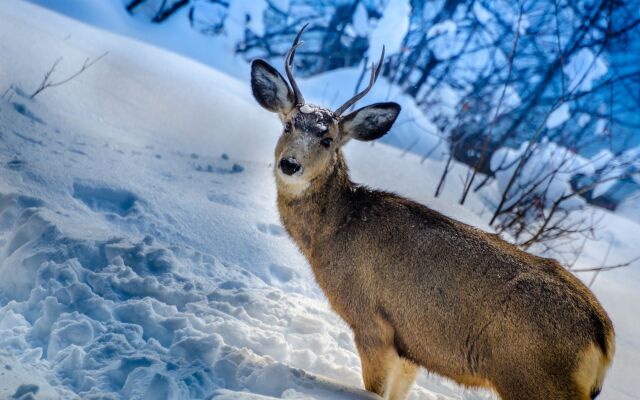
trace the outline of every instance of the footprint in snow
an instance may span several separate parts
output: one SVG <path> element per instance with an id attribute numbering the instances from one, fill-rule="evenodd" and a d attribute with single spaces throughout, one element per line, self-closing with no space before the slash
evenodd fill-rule
<path id="1" fill-rule="evenodd" d="M 16 130 L 12 130 L 12 133 L 16 136 L 24 140 L 29 143 L 41 146 L 44 146 L 43 142 L 39 140 L 34 139 L 28 136 L 15 131 Z"/>
<path id="2" fill-rule="evenodd" d="M 226 281 L 219 284 L 219 288 L 227 290 L 242 289 L 246 288 L 248 286 L 244 283 L 239 281 L 232 280 L 228 280 L 230 281 Z"/>
<path id="3" fill-rule="evenodd" d="M 26 400 L 29 399 L 34 399 L 34 395 L 39 391 L 39 386 L 34 384 L 23 384 L 18 387 L 16 391 L 11 398 L 14 399 Z"/>
<path id="4" fill-rule="evenodd" d="M 259 231 L 265 234 L 269 234 L 275 236 L 284 236 L 285 232 L 283 228 L 280 225 L 274 224 L 259 223 L 255 225 Z"/>
<path id="5" fill-rule="evenodd" d="M 13 105 L 14 109 L 19 113 L 32 121 L 43 125 L 47 124 L 40 118 L 32 112 L 27 107 L 26 105 L 20 103 L 15 102 Z"/>
<path id="6" fill-rule="evenodd" d="M 124 217 L 133 213 L 139 211 L 140 199 L 136 195 L 129 191 L 122 189 L 90 183 L 82 182 L 75 182 L 73 185 L 73 197 L 81 201 L 94 211 L 110 214 L 115 214 Z"/>
<path id="7" fill-rule="evenodd" d="M 239 209 L 244 209 L 244 206 L 240 203 L 231 198 L 230 194 L 225 193 L 209 191 L 207 194 L 207 199 L 212 202 L 223 205 L 233 207 Z"/>
<path id="8" fill-rule="evenodd" d="M 194 169 L 199 172 L 204 172 L 222 174 L 232 174 L 239 173 L 244 171 L 244 167 L 237 163 L 229 163 L 230 158 L 225 152 L 219 157 L 223 160 L 220 164 L 216 163 L 194 164 Z M 199 160 L 200 156 L 196 153 L 192 153 L 188 156 L 193 160 Z"/>
<path id="9" fill-rule="evenodd" d="M 200 165 L 195 165 L 195 170 L 199 172 L 204 172 L 222 174 L 230 174 L 239 173 L 244 171 L 244 167 L 237 163 L 233 163 L 230 167 L 224 166 L 217 166 L 212 164 Z"/>
<path id="10" fill-rule="evenodd" d="M 77 149 L 73 148 L 69 148 L 69 152 L 70 152 L 81 155 L 85 156 L 89 156 L 84 151 Z"/>
<path id="11" fill-rule="evenodd" d="M 19 159 L 16 159 L 9 161 L 5 164 L 7 168 L 16 171 L 22 170 L 23 169 L 25 165 L 25 161 Z"/>
<path id="12" fill-rule="evenodd" d="M 291 268 L 282 265 L 276 264 L 271 264 L 269 267 L 269 271 L 272 277 L 276 278 L 279 282 L 286 283 L 290 281 L 299 275 Z"/>

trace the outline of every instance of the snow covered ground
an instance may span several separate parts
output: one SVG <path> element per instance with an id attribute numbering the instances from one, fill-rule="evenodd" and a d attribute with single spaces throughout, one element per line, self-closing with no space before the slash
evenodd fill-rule
<path id="1" fill-rule="evenodd" d="M 164 399 L 266 399 L 330 399 L 375 398 L 361 389 L 359 362 L 348 327 L 329 309 L 305 262 L 278 223 L 272 174 L 272 151 L 281 128 L 276 118 L 258 107 L 251 97 L 247 79 L 240 81 L 197 62 L 142 43 L 93 28 L 20 0 L 0 1 L 0 210 L 0 398 Z M 443 166 L 437 159 L 425 159 L 382 144 L 351 143 L 346 152 L 355 180 L 407 195 L 456 218 L 488 230 L 482 198 L 472 197 L 466 208 L 455 206 L 460 187 L 450 183 L 439 200 L 431 197 Z M 632 267 L 600 274 L 593 288 L 614 320 L 618 333 L 617 356 L 601 398 L 626 400 L 640 397 L 636 376 L 640 368 L 640 321 L 634 306 L 640 303 L 640 272 Z M 615 215 L 605 213 L 600 240 L 589 243 L 577 267 L 599 265 L 612 242 L 608 265 L 635 256 L 640 226 Z M 414 399 L 487 399 L 492 395 L 458 387 L 447 380 L 422 374 L 412 394 Z M 63 86 L 47 89 L 32 100 L 28 99 L 56 58 L 63 57 L 52 77 L 54 81 L 76 71 L 87 57 L 96 57 L 106 51 L 110 53 L 82 75 Z M 309 98 L 329 97 L 319 77 L 301 83 Z M 416 114 L 393 132 L 399 137 L 429 125 Z M 456 165 L 451 175 L 464 174 L 464 167 Z M 230 60 L 241 71 L 247 68 L 240 60 Z M 406 103 L 404 113 L 416 112 Z"/>

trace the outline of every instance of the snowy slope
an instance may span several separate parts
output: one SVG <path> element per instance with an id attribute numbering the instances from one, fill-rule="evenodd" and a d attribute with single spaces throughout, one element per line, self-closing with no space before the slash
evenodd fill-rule
<path id="1" fill-rule="evenodd" d="M 276 117 L 261 110 L 251 99 L 247 82 L 238 81 L 194 61 L 125 38 L 106 33 L 17 0 L 0 1 L 0 96 L 0 174 L 0 397 L 34 393 L 36 398 L 79 398 L 150 399 L 173 398 L 262 399 L 271 397 L 297 399 L 375 398 L 361 389 L 359 363 L 349 329 L 328 307 L 305 262 L 279 225 L 271 170 L 272 152 L 280 127 Z M 346 152 L 356 180 L 408 195 L 454 217 L 484 228 L 482 199 L 471 198 L 468 209 L 453 206 L 460 189 L 450 184 L 441 201 L 430 198 L 443 165 L 379 144 L 352 143 Z M 640 276 L 613 272 L 600 276 L 594 288 L 612 314 L 619 334 L 618 357 L 602 397 L 609 399 L 637 398 L 634 374 L 640 364 L 638 319 L 628 305 L 640 299 L 635 290 Z M 463 389 L 443 379 L 422 374 L 412 396 L 416 399 L 490 398 L 486 393 Z M 75 71 L 87 57 L 95 57 L 106 51 L 110 53 L 86 73 L 65 85 L 45 91 L 33 100 L 27 99 L 56 58 L 63 56 L 53 80 Z M 639 226 L 607 214 L 608 233 L 623 257 L 634 250 L 632 238 L 640 234 Z M 583 262 L 599 262 L 607 243 L 591 243 Z M 319 97 L 321 83 L 311 80 L 308 88 Z M 462 167 L 456 166 L 452 174 L 463 174 Z"/>
<path id="2" fill-rule="evenodd" d="M 303 393 L 318 398 L 371 398 L 361 388 L 358 361 L 348 328 L 330 311 L 301 257 L 280 227 L 274 205 L 275 194 L 269 162 L 279 127 L 276 119 L 260 111 L 248 97 L 248 86 L 188 60 L 89 28 L 24 3 L 9 1 L 0 5 L 0 33 L 2 54 L 14 62 L 1 64 L 0 87 L 14 86 L 0 103 L 1 166 L 0 194 L 0 346 L 14 354 L 19 366 L 37 370 L 65 398 L 73 392 L 84 398 L 112 393 L 117 398 L 206 398 L 214 393 L 237 399 L 227 391 L 248 391 L 268 396 L 295 398 Z M 71 72 L 87 58 L 106 51 L 110 54 L 83 75 L 67 85 L 45 91 L 32 101 L 26 98 L 58 55 L 64 57 L 53 77 Z M 46 394 L 45 386 L 37 383 L 41 397 Z M 437 398 L 424 388 L 415 391 Z M 437 381 L 432 386 L 451 387 Z"/>

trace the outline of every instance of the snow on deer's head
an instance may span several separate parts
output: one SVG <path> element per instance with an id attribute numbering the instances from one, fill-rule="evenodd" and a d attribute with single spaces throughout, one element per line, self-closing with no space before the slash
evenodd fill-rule
<path id="1" fill-rule="evenodd" d="M 251 81 L 253 95 L 263 108 L 278 114 L 284 126 L 284 130 L 277 144 L 275 154 L 275 173 L 278 184 L 286 186 L 291 193 L 302 193 L 314 179 L 331 171 L 336 162 L 338 150 L 351 138 L 363 141 L 374 140 L 386 134 L 396 119 L 400 111 L 400 106 L 394 102 L 377 103 L 358 109 L 345 116 L 341 115 L 370 91 L 379 75 L 384 57 L 384 47 L 378 66 L 372 65 L 370 80 L 368 86 L 349 100 L 335 111 L 322 107 L 305 103 L 304 99 L 293 76 L 291 69 L 296 49 L 303 43 L 299 40 L 306 25 L 299 32 L 285 58 L 285 70 L 289 83 L 284 78 L 276 69 L 263 60 L 254 60 L 252 64 Z"/>

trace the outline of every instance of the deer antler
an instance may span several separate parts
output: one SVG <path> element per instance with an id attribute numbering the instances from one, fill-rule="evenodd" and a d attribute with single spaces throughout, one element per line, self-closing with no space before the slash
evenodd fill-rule
<path id="1" fill-rule="evenodd" d="M 301 35 L 308 25 L 308 23 L 301 28 L 296 37 L 291 47 L 286 54 L 285 59 L 285 71 L 294 92 L 295 100 L 295 104 L 298 106 L 304 105 L 304 99 L 291 70 L 292 65 L 295 54 L 297 48 L 305 42 L 300 42 Z"/>
<path id="2" fill-rule="evenodd" d="M 369 83 L 367 87 L 363 90 L 354 96 L 345 103 L 334 112 L 334 116 L 338 117 L 345 111 L 354 104 L 365 96 L 371 89 L 375 83 L 380 73 L 384 58 L 385 53 L 385 49 L 383 45 L 382 53 L 377 68 L 373 62 L 371 68 L 371 75 Z"/>

